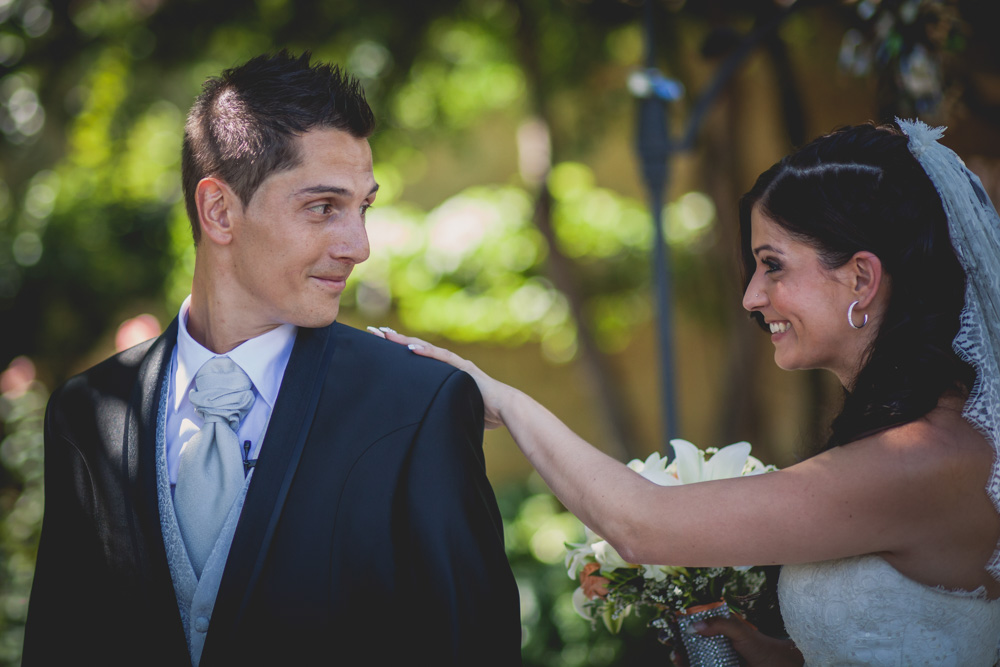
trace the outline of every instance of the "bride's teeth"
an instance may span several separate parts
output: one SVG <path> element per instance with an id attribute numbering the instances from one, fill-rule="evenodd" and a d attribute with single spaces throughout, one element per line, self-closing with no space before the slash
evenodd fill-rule
<path id="1" fill-rule="evenodd" d="M 786 322 L 773 322 L 769 324 L 771 334 L 772 333 L 782 333 L 788 330 L 790 325 Z"/>

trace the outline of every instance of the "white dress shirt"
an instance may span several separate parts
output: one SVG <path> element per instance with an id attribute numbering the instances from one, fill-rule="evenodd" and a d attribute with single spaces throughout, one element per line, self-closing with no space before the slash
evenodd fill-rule
<path id="1" fill-rule="evenodd" d="M 259 455 L 263 439 L 295 340 L 296 326 L 289 324 L 282 325 L 273 330 L 245 342 L 224 355 L 217 355 L 194 340 L 186 329 L 191 296 L 182 303 L 179 311 L 177 344 L 173 351 L 170 364 L 166 422 L 166 451 L 167 467 L 171 485 L 176 484 L 179 454 L 184 445 L 203 426 L 203 420 L 195 411 L 188 397 L 194 377 L 203 364 L 215 356 L 226 356 L 239 365 L 252 381 L 255 400 L 253 406 L 240 424 L 237 434 L 241 445 L 250 440 L 251 446 L 248 459 L 256 459 Z"/>

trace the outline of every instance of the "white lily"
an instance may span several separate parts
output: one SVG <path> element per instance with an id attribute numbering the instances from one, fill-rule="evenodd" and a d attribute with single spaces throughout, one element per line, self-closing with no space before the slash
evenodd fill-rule
<path id="1" fill-rule="evenodd" d="M 611 571 L 617 568 L 624 567 L 630 567 L 632 564 L 624 560 L 612 546 L 606 541 L 603 540 L 592 545 L 594 556 L 597 561 L 600 565 L 602 571 Z"/>
<path id="2" fill-rule="evenodd" d="M 777 470 L 777 466 L 765 464 L 754 456 L 748 456 L 742 472 L 742 476 L 761 474 L 763 473 Z"/>
<path id="3" fill-rule="evenodd" d="M 572 605 L 577 614 L 588 621 L 593 621 L 594 617 L 591 608 L 586 605 L 589 601 L 581 588 L 577 587 L 572 594 Z"/>
<path id="4" fill-rule="evenodd" d="M 632 567 L 633 565 L 624 560 L 612 545 L 584 525 L 586 539 L 584 543 L 566 545 L 570 547 L 564 561 L 569 578 L 574 579 L 579 576 L 579 571 L 589 562 L 596 561 L 603 571 L 610 571 L 620 567 Z"/>
<path id="5" fill-rule="evenodd" d="M 652 565 L 642 564 L 644 578 L 660 582 L 665 581 L 667 577 L 675 577 L 686 572 L 686 568 L 660 565 Z"/>
<path id="6" fill-rule="evenodd" d="M 666 470 L 675 474 L 679 484 L 684 484 L 737 477 L 743 473 L 750 457 L 751 445 L 747 442 L 740 442 L 724 447 L 716 452 L 707 460 L 704 452 L 688 441 L 680 439 L 674 439 L 670 441 L 674 449 L 675 459 Z M 762 466 L 758 460 L 754 459 L 755 463 Z"/>
<path id="7" fill-rule="evenodd" d="M 595 556 L 594 547 L 595 543 L 601 542 L 604 540 L 585 525 L 585 542 L 577 544 L 567 544 L 568 549 L 564 562 L 570 579 L 577 579 L 580 570 L 589 560 Z"/>
<path id="8" fill-rule="evenodd" d="M 668 470 L 668 460 L 660 455 L 657 451 L 648 456 L 645 461 L 634 459 L 627 464 L 628 467 L 639 474 L 644 478 L 660 486 L 669 486 L 676 485 L 680 483 L 675 474 Z"/>

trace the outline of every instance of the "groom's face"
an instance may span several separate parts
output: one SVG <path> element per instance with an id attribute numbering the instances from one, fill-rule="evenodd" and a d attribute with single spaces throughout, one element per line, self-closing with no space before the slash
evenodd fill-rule
<path id="1" fill-rule="evenodd" d="M 332 323 L 338 315 L 341 294 L 353 267 L 369 257 L 369 246 L 365 225 L 365 212 L 374 201 L 378 186 L 374 181 L 371 151 L 367 141 L 338 130 L 314 129 L 295 139 L 300 159 L 298 166 L 271 174 L 264 180 L 247 205 L 238 211 L 233 229 L 233 251 L 234 272 L 253 315 L 267 324 L 292 324 L 305 327 L 321 327 Z"/>

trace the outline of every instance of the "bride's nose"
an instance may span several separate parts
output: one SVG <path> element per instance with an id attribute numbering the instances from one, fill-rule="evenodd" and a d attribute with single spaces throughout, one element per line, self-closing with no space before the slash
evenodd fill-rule
<path id="1" fill-rule="evenodd" d="M 744 295 L 742 303 L 743 307 L 748 311 L 752 312 L 761 309 L 767 302 L 766 294 L 759 286 L 755 276 L 748 286 Z"/>

